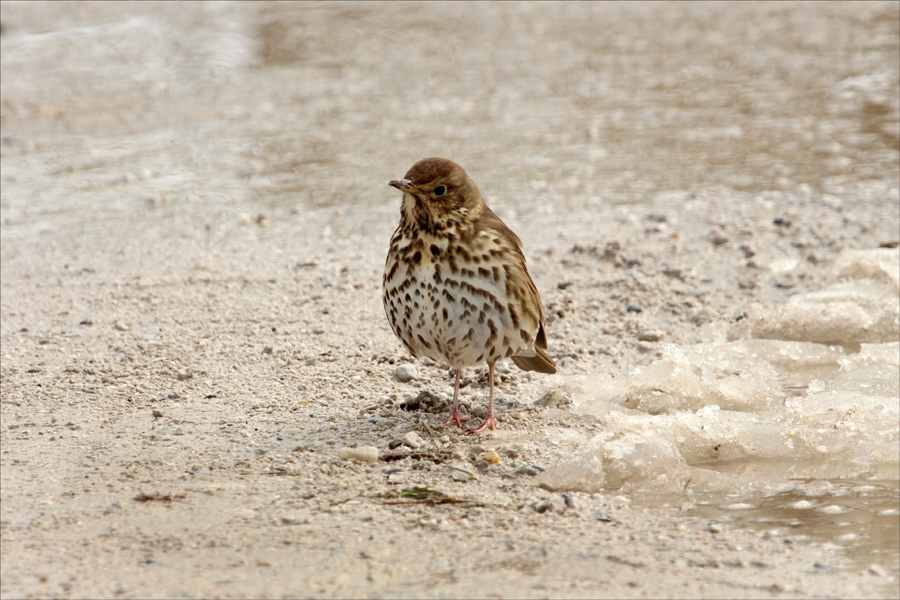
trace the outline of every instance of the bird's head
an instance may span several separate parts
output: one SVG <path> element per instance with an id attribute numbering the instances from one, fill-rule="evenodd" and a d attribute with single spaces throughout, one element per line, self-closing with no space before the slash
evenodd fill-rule
<path id="1" fill-rule="evenodd" d="M 405 193 L 401 212 L 404 218 L 423 226 L 435 226 L 439 228 L 451 221 L 458 221 L 476 217 L 483 203 L 480 192 L 465 170 L 453 161 L 441 158 L 426 158 L 415 163 L 401 180 L 392 180 L 389 184 Z"/>

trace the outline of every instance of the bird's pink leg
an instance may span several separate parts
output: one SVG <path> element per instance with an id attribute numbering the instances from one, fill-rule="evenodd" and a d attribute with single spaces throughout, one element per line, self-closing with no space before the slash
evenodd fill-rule
<path id="1" fill-rule="evenodd" d="M 495 363 L 488 363 L 489 369 L 489 385 L 490 389 L 489 396 L 489 409 L 486 417 L 483 423 L 479 427 L 468 430 L 470 434 L 478 434 L 488 429 L 494 430 L 497 423 L 497 421 L 494 415 L 494 404 L 493 400 L 494 390 L 494 373 Z"/>
<path id="2" fill-rule="evenodd" d="M 463 428 L 462 421 L 470 419 L 470 416 L 462 414 L 458 409 L 458 398 L 460 385 L 461 369 L 457 368 L 456 371 L 454 395 L 452 407 L 449 419 L 442 422 L 445 426 L 455 424 L 460 428 Z"/>

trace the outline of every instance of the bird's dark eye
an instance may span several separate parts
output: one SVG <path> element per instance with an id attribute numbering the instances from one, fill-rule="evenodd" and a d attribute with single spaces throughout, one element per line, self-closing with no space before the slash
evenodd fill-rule
<path id="1" fill-rule="evenodd" d="M 435 187 L 433 191 L 434 195 L 439 197 L 444 195 L 446 192 L 446 187 L 442 185 L 440 186 Z"/>

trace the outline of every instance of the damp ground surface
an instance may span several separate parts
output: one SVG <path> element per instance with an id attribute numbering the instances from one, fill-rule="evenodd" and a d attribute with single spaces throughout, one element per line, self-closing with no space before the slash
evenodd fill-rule
<path id="1" fill-rule="evenodd" d="M 585 413 L 575 390 L 597 376 L 635 383 L 636 373 L 699 343 L 733 340 L 754 314 L 830 287 L 846 250 L 896 251 L 900 230 L 900 99 L 900 9 L 896 3 L 846 4 L 380 4 L 235 4 L 3 3 L 0 7 L 2 161 L 0 351 L 2 596 L 18 597 L 568 597 L 845 598 L 897 597 L 899 568 L 896 541 L 897 513 L 897 462 L 836 461 L 842 469 L 778 485 L 704 493 L 694 477 L 661 499 L 625 476 L 583 489 L 539 485 L 554 468 L 583 455 L 584 442 L 611 433 L 603 408 Z M 447 410 L 453 378 L 442 365 L 414 363 L 391 333 L 381 307 L 380 276 L 401 200 L 388 183 L 426 155 L 451 158 L 466 168 L 495 212 L 519 235 L 548 313 L 548 338 L 560 372 L 552 378 L 499 366 L 499 430 L 476 438 L 434 423 Z M 831 384 L 839 358 L 796 380 L 777 380 L 779 402 Z M 843 357 L 896 341 L 889 321 L 885 334 L 814 342 Z M 488 394 L 484 368 L 464 372 L 463 405 L 478 418 Z M 375 463 L 345 459 L 349 448 L 376 448 Z M 627 409 L 657 416 L 652 392 Z"/>

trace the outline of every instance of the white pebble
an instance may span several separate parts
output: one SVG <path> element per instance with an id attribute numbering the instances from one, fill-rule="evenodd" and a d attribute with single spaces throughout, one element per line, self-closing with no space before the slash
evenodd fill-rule
<path id="1" fill-rule="evenodd" d="M 753 504 L 745 503 L 736 503 L 727 506 L 726 508 L 729 510 L 747 510 L 752 509 L 757 507 Z"/>
<path id="2" fill-rule="evenodd" d="M 806 510 L 811 508 L 815 505 L 812 502 L 804 500 L 793 503 L 792 508 L 799 510 Z"/>
<path id="3" fill-rule="evenodd" d="M 340 458 L 344 459 L 355 460 L 367 463 L 375 463 L 378 459 L 378 449 L 373 446 L 363 446 L 355 448 L 347 447 L 341 449 L 338 454 Z"/>
<path id="4" fill-rule="evenodd" d="M 406 364 L 402 365 L 395 370 L 395 374 L 396 378 L 402 382 L 407 382 L 413 379 L 417 378 L 418 373 L 416 368 L 414 365 Z"/>
<path id="5" fill-rule="evenodd" d="M 471 479 L 471 475 L 460 471 L 454 470 L 451 473 L 451 478 L 457 481 L 463 482 Z"/>
<path id="6" fill-rule="evenodd" d="M 822 513 L 829 514 L 839 514 L 845 511 L 843 508 L 837 505 L 830 505 L 820 509 Z"/>
<path id="7" fill-rule="evenodd" d="M 424 441 L 416 432 L 410 431 L 403 438 L 403 444 L 408 447 L 413 449 L 417 449 L 424 445 Z"/>

